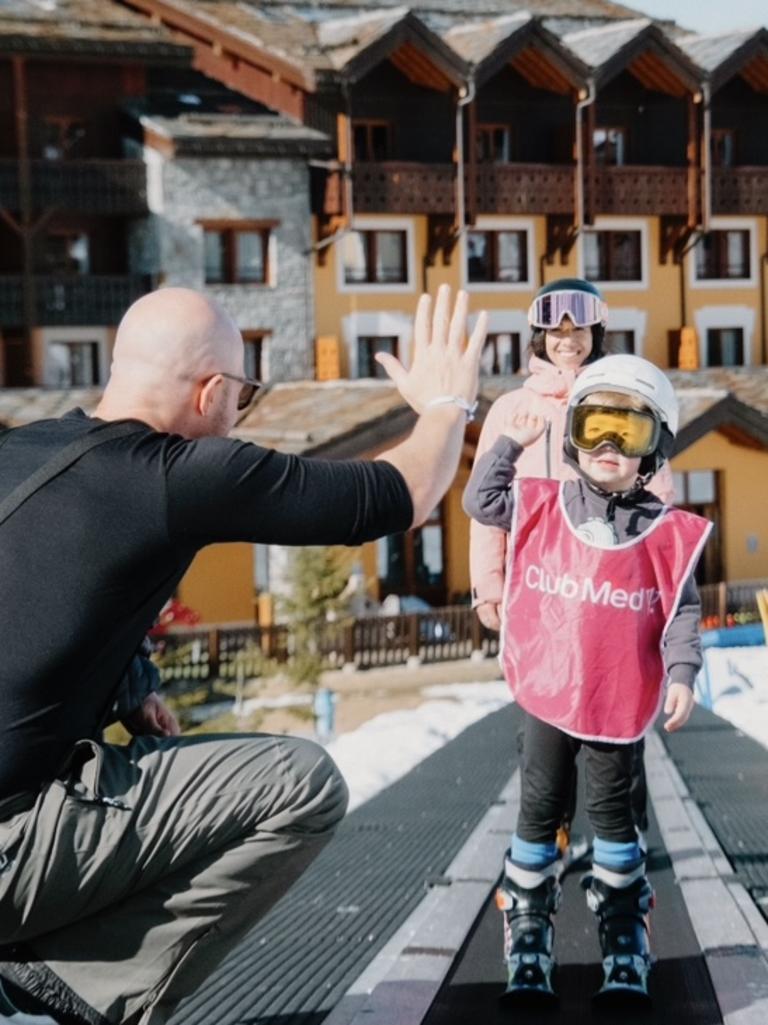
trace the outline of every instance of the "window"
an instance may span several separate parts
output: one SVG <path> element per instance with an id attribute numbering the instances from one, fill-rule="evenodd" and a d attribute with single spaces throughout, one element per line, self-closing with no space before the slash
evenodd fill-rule
<path id="1" fill-rule="evenodd" d="M 266 342 L 270 333 L 266 331 L 256 331 L 244 330 L 242 334 L 244 345 L 244 374 L 248 377 L 263 381 L 267 380 Z"/>
<path id="2" fill-rule="evenodd" d="M 408 279 L 407 256 L 407 233 L 402 230 L 357 230 L 349 233 L 343 240 L 342 258 L 345 284 L 387 284 L 406 283 Z"/>
<path id="3" fill-rule="evenodd" d="M 42 272 L 53 275 L 89 274 L 91 269 L 90 252 L 90 241 L 88 235 L 84 233 L 61 231 L 63 232 L 51 232 L 44 236 L 40 258 Z"/>
<path id="4" fill-rule="evenodd" d="M 387 121 L 353 119 L 352 126 L 353 153 L 356 160 L 365 162 L 391 160 L 393 150 L 392 141 L 392 124 Z"/>
<path id="5" fill-rule="evenodd" d="M 467 278 L 470 283 L 492 282 L 501 283 L 513 283 L 528 281 L 527 235 L 525 230 L 511 231 L 471 231 L 467 233 Z"/>
<path id="6" fill-rule="evenodd" d="M 730 167 L 735 165 L 735 133 L 733 129 L 712 129 L 710 137 L 710 146 L 711 164 L 715 167 Z"/>
<path id="7" fill-rule="evenodd" d="M 501 124 L 478 124 L 475 139 L 477 161 L 481 163 L 491 163 L 508 162 L 510 158 L 510 131 L 509 126 Z"/>
<path id="8" fill-rule="evenodd" d="M 445 599 L 445 576 L 443 508 L 441 503 L 422 526 L 404 533 L 383 537 L 377 543 L 377 571 L 382 595 L 393 593 L 419 596 L 434 605 L 442 604 Z"/>
<path id="9" fill-rule="evenodd" d="M 626 145 L 627 133 L 624 127 L 610 127 L 604 126 L 595 128 L 593 135 L 593 143 L 596 163 L 600 166 L 620 166 L 625 164 L 627 149 Z"/>
<path id="10" fill-rule="evenodd" d="M 226 225 L 204 224 L 204 259 L 206 284 L 266 284 L 269 280 L 269 245 L 271 232 L 275 225 L 271 223 L 267 225 Z"/>
<path id="11" fill-rule="evenodd" d="M 398 336 L 358 336 L 357 341 L 357 378 L 364 378 L 387 379 L 387 374 L 374 357 L 375 352 L 386 352 L 398 357 Z"/>
<path id="12" fill-rule="evenodd" d="M 750 233 L 747 229 L 713 230 L 700 239 L 696 246 L 696 279 L 703 280 L 749 279 L 750 275 Z"/>
<path id="13" fill-rule="evenodd" d="M 642 239 L 640 230 L 616 231 L 591 231 L 584 234 L 584 272 L 586 279 L 594 281 L 642 281 Z"/>
<path id="14" fill-rule="evenodd" d="M 720 490 L 721 481 L 719 472 L 714 470 L 693 470 L 673 473 L 674 489 L 674 502 L 676 506 L 705 517 L 713 522 L 714 526 L 695 571 L 695 579 L 698 584 L 713 583 L 722 580 L 722 562 L 721 539 L 723 535 Z"/>
<path id="15" fill-rule="evenodd" d="M 740 366 L 744 364 L 744 332 L 742 328 L 707 329 L 706 340 L 707 366 L 713 367 Z"/>
<path id="16" fill-rule="evenodd" d="M 100 382 L 99 343 L 94 341 L 62 341 L 60 342 L 49 342 L 49 356 L 50 370 L 49 379 L 52 386 L 62 388 L 97 386 Z"/>
<path id="17" fill-rule="evenodd" d="M 521 366 L 521 356 L 520 335 L 516 333 L 498 333 L 487 335 L 481 359 L 481 375 L 488 376 L 510 375 L 517 373 Z"/>
<path id="18" fill-rule="evenodd" d="M 633 330 L 614 330 L 605 332 L 605 351 L 609 354 L 635 354 L 635 335 Z"/>

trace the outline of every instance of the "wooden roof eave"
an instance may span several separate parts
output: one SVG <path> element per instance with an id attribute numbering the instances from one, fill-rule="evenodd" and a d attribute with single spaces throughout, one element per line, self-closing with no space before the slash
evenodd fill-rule
<path id="1" fill-rule="evenodd" d="M 410 12 L 386 32 L 348 62 L 340 72 L 340 78 L 345 84 L 353 85 L 393 54 L 402 44 L 409 43 L 421 51 L 424 55 L 455 89 L 459 89 L 469 81 L 470 65 L 457 54 L 436 34 L 416 16 Z"/>
<path id="2" fill-rule="evenodd" d="M 650 51 L 662 61 L 670 75 L 679 81 L 685 92 L 695 94 L 699 92 L 705 76 L 704 72 L 655 25 L 648 25 L 614 55 L 594 70 L 594 81 L 598 90 L 623 71 L 628 70 L 633 60 Z"/>
<path id="3" fill-rule="evenodd" d="M 475 85 L 479 87 L 487 82 L 494 76 L 518 54 L 529 47 L 541 51 L 561 75 L 570 82 L 575 93 L 585 87 L 590 76 L 590 69 L 577 56 L 560 44 L 558 38 L 538 23 L 533 20 L 514 30 L 482 61 L 477 64 L 474 71 Z"/>
<path id="4" fill-rule="evenodd" d="M 768 449 L 768 418 L 753 407 L 739 400 L 733 394 L 729 394 L 679 430 L 675 441 L 672 458 L 680 454 L 710 432 L 719 431 L 726 433 L 730 430 L 745 434 L 762 449 Z"/>
<path id="5" fill-rule="evenodd" d="M 134 63 L 166 66 L 187 67 L 191 65 L 194 54 L 193 46 L 176 41 L 124 40 L 111 39 L 102 41 L 95 38 L 74 38 L 70 36 L 36 36 L 8 33 L 0 36 L 0 56 L 21 56 L 31 58 L 48 58 L 52 55 L 67 60 L 95 63 L 108 59 L 127 59 Z"/>
<path id="6" fill-rule="evenodd" d="M 371 421 L 355 427 L 331 439 L 314 446 L 307 447 L 302 454 L 316 458 L 341 459 L 354 459 L 374 451 L 380 451 L 382 447 L 409 433 L 414 427 L 417 417 L 412 408 L 404 403 Z"/>
<path id="7" fill-rule="evenodd" d="M 172 0 L 119 0 L 124 6 L 137 10 L 176 33 L 193 40 L 192 45 L 203 43 L 214 49 L 218 48 L 235 57 L 269 70 L 291 85 L 308 92 L 314 91 L 314 76 L 311 69 L 280 57 L 272 51 L 244 38 L 241 34 L 229 31 L 225 26 L 217 24 L 212 18 L 177 7 Z"/>
<path id="8" fill-rule="evenodd" d="M 709 79 L 711 95 L 713 95 L 733 78 L 737 75 L 758 56 L 768 57 L 768 30 L 759 27 L 751 38 L 747 40 L 710 73 Z"/>

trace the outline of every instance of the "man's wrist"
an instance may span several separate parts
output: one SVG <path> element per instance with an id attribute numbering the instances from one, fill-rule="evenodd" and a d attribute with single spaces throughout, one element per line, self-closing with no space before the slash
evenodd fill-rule
<path id="1" fill-rule="evenodd" d="M 463 412 L 467 423 L 474 419 L 478 404 L 477 400 L 470 402 L 461 395 L 445 394 L 433 398 L 426 403 L 425 412 L 437 408 L 455 408 Z"/>

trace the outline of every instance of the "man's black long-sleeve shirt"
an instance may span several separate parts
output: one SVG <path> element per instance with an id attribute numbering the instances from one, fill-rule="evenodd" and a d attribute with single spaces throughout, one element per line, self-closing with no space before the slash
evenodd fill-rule
<path id="1" fill-rule="evenodd" d="M 54 776 L 75 740 L 96 735 L 113 701 L 117 686 L 140 642 L 200 548 L 213 543 L 234 541 L 292 545 L 357 544 L 410 527 L 414 509 L 402 475 L 387 462 L 337 462 L 289 456 L 231 439 L 209 438 L 193 441 L 155 431 L 137 422 L 137 434 L 111 440 L 92 450 L 27 500 L 0 528 L 0 798 L 35 790 Z M 62 448 L 103 423 L 76 410 L 58 420 L 40 421 L 0 436 L 0 501 Z"/>

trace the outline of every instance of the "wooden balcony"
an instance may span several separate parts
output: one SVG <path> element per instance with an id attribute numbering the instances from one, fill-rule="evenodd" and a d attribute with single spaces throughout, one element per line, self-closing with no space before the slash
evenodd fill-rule
<path id="1" fill-rule="evenodd" d="M 95 275 L 81 276 L 73 275 L 59 277 L 35 276 L 33 280 L 35 323 L 40 326 L 89 325 L 116 325 L 130 304 L 151 289 L 151 279 L 144 275 Z M 20 326 L 24 321 L 23 280 L 20 275 L 0 275 L 0 326 Z"/>
<path id="2" fill-rule="evenodd" d="M 356 163 L 353 169 L 353 200 L 355 213 L 449 214 L 455 210 L 455 169 L 453 164 L 425 164 L 409 162 L 379 162 L 375 163 Z"/>
<path id="3" fill-rule="evenodd" d="M 768 167 L 745 166 L 728 168 L 722 167 L 713 168 L 711 185 L 712 191 L 712 213 L 719 215 L 731 214 L 760 215 L 768 214 Z"/>
<path id="4" fill-rule="evenodd" d="M 598 214 L 639 215 L 688 215 L 688 169 L 684 167 L 635 166 L 598 167 L 594 174 L 594 211 Z"/>
<path id="5" fill-rule="evenodd" d="M 478 164 L 473 190 L 469 169 L 464 176 L 467 208 L 481 214 L 570 214 L 574 213 L 575 165 L 520 164 Z M 354 211 L 358 214 L 373 213 L 454 215 L 456 206 L 455 167 L 451 164 L 427 164 L 404 162 L 382 162 L 354 164 L 352 174 Z M 595 214 L 688 217 L 688 167 L 630 165 L 596 168 L 592 176 L 585 174 L 585 201 Z M 715 168 L 712 173 L 712 212 L 716 214 L 768 214 L 768 167 Z M 313 180 L 313 209 L 329 217 L 344 215 L 343 175 L 339 169 Z"/>
<path id="6" fill-rule="evenodd" d="M 499 164 L 478 165 L 476 180 L 476 213 L 481 214 L 568 214 L 574 211 L 575 179 L 575 165 Z M 468 197 L 471 203 L 471 183 L 468 179 L 466 183 Z"/>
<path id="7" fill-rule="evenodd" d="M 148 213 L 146 166 L 141 160 L 105 160 L 59 161 L 33 160 L 30 164 L 32 203 L 33 209 L 39 212 L 49 208 L 93 214 L 130 216 Z M 0 206 L 16 211 L 20 205 L 19 198 L 18 163 L 14 160 L 1 160 L 0 165 Z"/>

